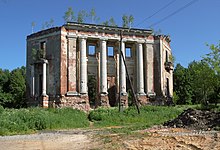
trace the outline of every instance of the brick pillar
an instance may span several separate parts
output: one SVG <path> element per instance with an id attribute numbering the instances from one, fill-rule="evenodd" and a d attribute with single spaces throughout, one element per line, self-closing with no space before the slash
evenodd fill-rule
<path id="1" fill-rule="evenodd" d="M 154 88 L 154 56 L 153 43 L 146 43 L 145 48 L 146 48 L 145 50 L 145 54 L 146 62 L 145 60 L 146 64 L 145 62 L 146 68 L 146 86 L 145 88 L 148 96 L 150 97 L 155 95 Z"/>
<path id="2" fill-rule="evenodd" d="M 77 63 L 76 52 L 76 37 L 74 36 L 67 36 L 68 44 L 68 48 L 67 55 L 68 59 L 67 61 L 68 69 L 67 67 L 68 76 L 67 95 L 67 96 L 71 96 L 78 95 L 78 93 L 76 89 L 77 83 L 77 65 L 76 61 Z"/>

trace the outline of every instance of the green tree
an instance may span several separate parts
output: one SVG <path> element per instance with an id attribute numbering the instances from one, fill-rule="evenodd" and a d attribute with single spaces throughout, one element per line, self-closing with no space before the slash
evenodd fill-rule
<path id="1" fill-rule="evenodd" d="M 101 18 L 97 17 L 96 12 L 94 8 L 92 8 L 88 15 L 90 17 L 91 21 L 91 23 L 97 23 L 100 19 Z"/>
<path id="2" fill-rule="evenodd" d="M 12 104 L 13 107 L 16 108 L 24 107 L 25 105 L 25 89 L 26 91 L 25 78 L 26 71 L 25 67 L 23 67 L 15 69 L 11 72 L 10 77 L 10 85 L 9 83 L 10 93 L 13 95 L 14 99 L 14 100 Z"/>
<path id="3" fill-rule="evenodd" d="M 129 28 L 127 27 L 131 28 L 132 24 L 133 26 L 134 19 L 133 15 L 129 15 L 129 16 L 124 14 L 122 17 L 122 26 L 125 28 Z"/>
<path id="4" fill-rule="evenodd" d="M 217 105 L 218 102 L 220 102 L 220 40 L 218 44 L 219 45 L 213 45 L 215 44 L 208 45 L 207 43 L 207 45 L 211 51 L 211 52 L 207 54 L 203 57 L 204 61 L 208 63 L 212 70 L 214 71 L 215 75 L 214 79 L 215 81 L 213 85 L 214 89 L 214 92 L 212 96 L 212 102 L 213 102 Z"/>
<path id="5" fill-rule="evenodd" d="M 103 21 L 102 25 L 107 26 L 109 26 L 109 21 L 108 20 L 104 22 Z"/>
<path id="6" fill-rule="evenodd" d="M 14 108 L 18 108 L 23 107 L 26 105 L 25 100 L 25 89 L 26 91 L 25 82 L 25 77 L 26 71 L 25 67 L 21 67 L 21 68 L 14 69 L 13 71 L 9 72 L 8 70 L 4 70 L 0 69 L 0 105 L 4 106 L 2 107 Z"/>
<path id="7" fill-rule="evenodd" d="M 128 20 L 129 24 L 129 28 L 131 28 L 133 24 L 134 20 L 134 19 L 133 15 L 130 15 L 129 18 L 129 22 Z"/>
<path id="8" fill-rule="evenodd" d="M 117 26 L 113 17 L 110 18 L 110 19 L 102 23 L 102 25 L 109 26 L 117 27 Z"/>
<path id="9" fill-rule="evenodd" d="M 207 103 L 210 97 L 210 95 L 212 95 L 214 91 L 213 85 L 215 81 L 215 74 L 214 72 L 207 63 L 203 60 L 197 62 L 195 61 L 191 62 L 188 67 L 192 81 L 191 79 L 191 84 L 193 91 L 193 100 L 197 103 L 203 104 L 207 105 L 209 103 Z"/>
<path id="10" fill-rule="evenodd" d="M 174 70 L 173 76 L 174 84 L 174 88 L 175 98 L 176 104 L 192 104 L 192 95 L 191 80 L 189 72 L 187 68 L 185 68 L 179 64 L 177 64 Z"/>
<path id="11" fill-rule="evenodd" d="M 34 28 L 36 25 L 37 24 L 33 21 L 34 22 L 31 22 L 32 33 L 34 33 Z"/>
<path id="12" fill-rule="evenodd" d="M 77 21 L 79 23 L 84 23 L 85 22 L 85 18 L 88 16 L 85 10 L 81 10 L 78 12 Z"/>
<path id="13" fill-rule="evenodd" d="M 5 108 L 6 106 L 6 104 L 11 103 L 12 100 L 13 102 L 12 94 L 8 92 L 10 92 L 9 86 L 10 82 L 10 74 L 9 70 L 4 70 L 0 69 L 0 105 L 4 106 Z"/>
<path id="14" fill-rule="evenodd" d="M 116 25 L 114 18 L 112 16 L 109 20 L 109 25 L 115 27 L 117 27 L 117 23 Z"/>
<path id="15" fill-rule="evenodd" d="M 73 11 L 71 7 L 69 7 L 67 11 L 65 13 L 63 17 L 65 23 L 73 21 L 75 21 L 74 11 Z"/>
<path id="16" fill-rule="evenodd" d="M 54 27 L 54 20 L 51 18 L 50 20 L 45 22 L 42 24 L 42 28 L 43 30 L 46 29 Z"/>
<path id="17" fill-rule="evenodd" d="M 128 16 L 124 14 L 122 17 L 122 27 L 127 28 L 128 28 L 128 22 L 129 24 L 128 20 Z"/>

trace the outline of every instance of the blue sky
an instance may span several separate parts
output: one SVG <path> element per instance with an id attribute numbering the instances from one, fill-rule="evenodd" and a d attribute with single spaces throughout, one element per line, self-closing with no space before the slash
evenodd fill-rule
<path id="1" fill-rule="evenodd" d="M 5 69 L 10 69 L 10 70 L 26 65 L 26 36 L 31 34 L 31 21 L 36 23 L 34 30 L 36 32 L 42 29 L 42 24 L 48 21 L 52 18 L 55 26 L 60 26 L 64 24 L 63 16 L 68 7 L 72 7 L 76 13 L 80 10 L 85 10 L 90 11 L 93 7 L 100 18 L 100 22 L 106 21 L 111 17 L 113 17 L 118 25 L 121 25 L 121 18 L 124 13 L 128 15 L 132 14 L 135 18 L 133 27 L 138 28 L 143 28 L 147 29 L 152 24 L 159 21 L 193 0 L 177 0 L 159 13 L 144 22 L 138 26 L 137 25 L 145 19 L 153 14 L 173 0 L 0 0 L 0 68 Z M 162 22 L 152 27 L 156 30 L 161 30 L 163 34 L 167 34 L 171 36 L 171 47 L 177 63 L 179 63 L 186 67 L 191 61 L 201 59 L 202 56 L 209 52 L 209 50 L 205 43 L 216 44 L 220 41 L 220 0 L 197 0 L 195 3 Z"/>

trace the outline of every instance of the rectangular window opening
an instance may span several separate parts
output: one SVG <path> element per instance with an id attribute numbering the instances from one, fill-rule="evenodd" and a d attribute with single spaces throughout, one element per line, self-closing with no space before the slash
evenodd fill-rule
<path id="1" fill-rule="evenodd" d="M 132 56 L 131 48 L 126 48 L 125 51 L 125 57 L 129 58 L 133 57 Z"/>
<path id="2" fill-rule="evenodd" d="M 39 54 L 37 54 L 39 58 L 45 58 L 46 56 L 46 41 L 42 41 L 44 42 L 40 42 L 40 48 L 37 53 Z"/>
<path id="3" fill-rule="evenodd" d="M 168 51 L 166 49 L 166 62 L 169 62 Z"/>
<path id="4" fill-rule="evenodd" d="M 95 45 L 89 45 L 88 48 L 88 55 L 93 56 L 94 56 L 96 52 L 96 48 Z"/>
<path id="5" fill-rule="evenodd" d="M 44 41 L 40 43 L 40 48 L 41 50 L 45 50 L 46 48 L 46 42 Z"/>
<path id="6" fill-rule="evenodd" d="M 108 49 L 108 56 L 113 57 L 114 55 L 114 47 L 110 46 L 109 45 L 107 51 Z"/>

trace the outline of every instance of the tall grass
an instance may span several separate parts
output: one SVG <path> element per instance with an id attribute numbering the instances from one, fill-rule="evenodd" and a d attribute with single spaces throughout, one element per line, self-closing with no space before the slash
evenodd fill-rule
<path id="1" fill-rule="evenodd" d="M 113 109 L 105 109 L 101 108 L 90 112 L 89 117 L 90 120 L 94 122 L 94 126 L 98 127 L 117 126 L 125 126 L 130 130 L 134 130 L 141 129 L 155 125 L 157 125 L 161 124 L 166 121 L 174 118 L 178 116 L 183 110 L 182 108 L 173 107 L 157 106 L 143 106 L 145 107 L 141 107 L 140 112 L 142 113 L 138 114 L 136 109 L 134 107 L 130 107 L 123 112 L 119 112 L 117 108 Z"/>
<path id="2" fill-rule="evenodd" d="M 89 127 L 89 121 L 94 122 L 92 127 L 100 127 L 119 126 L 124 128 L 120 129 L 114 128 L 115 132 L 119 132 L 117 130 L 124 132 L 140 129 L 143 129 L 155 125 L 161 124 L 166 121 L 174 118 L 182 112 L 185 107 L 176 107 L 154 106 L 145 106 L 140 108 L 140 114 L 137 113 L 136 108 L 130 107 L 122 112 L 118 112 L 118 108 L 101 108 L 91 111 L 89 115 L 81 111 L 70 108 L 54 109 L 33 108 L 21 109 L 5 109 L 0 106 L 0 135 L 22 134 L 35 132 L 38 130 L 63 129 L 78 128 Z"/>
<path id="3" fill-rule="evenodd" d="M 73 108 L 53 109 L 34 108 L 22 109 L 4 109 L 0 106 L 0 135 L 22 134 L 35 132 L 36 130 L 53 129 L 59 129 L 78 128 L 85 127 L 89 126 L 89 122 L 85 113 L 81 111 L 72 109 Z"/>

